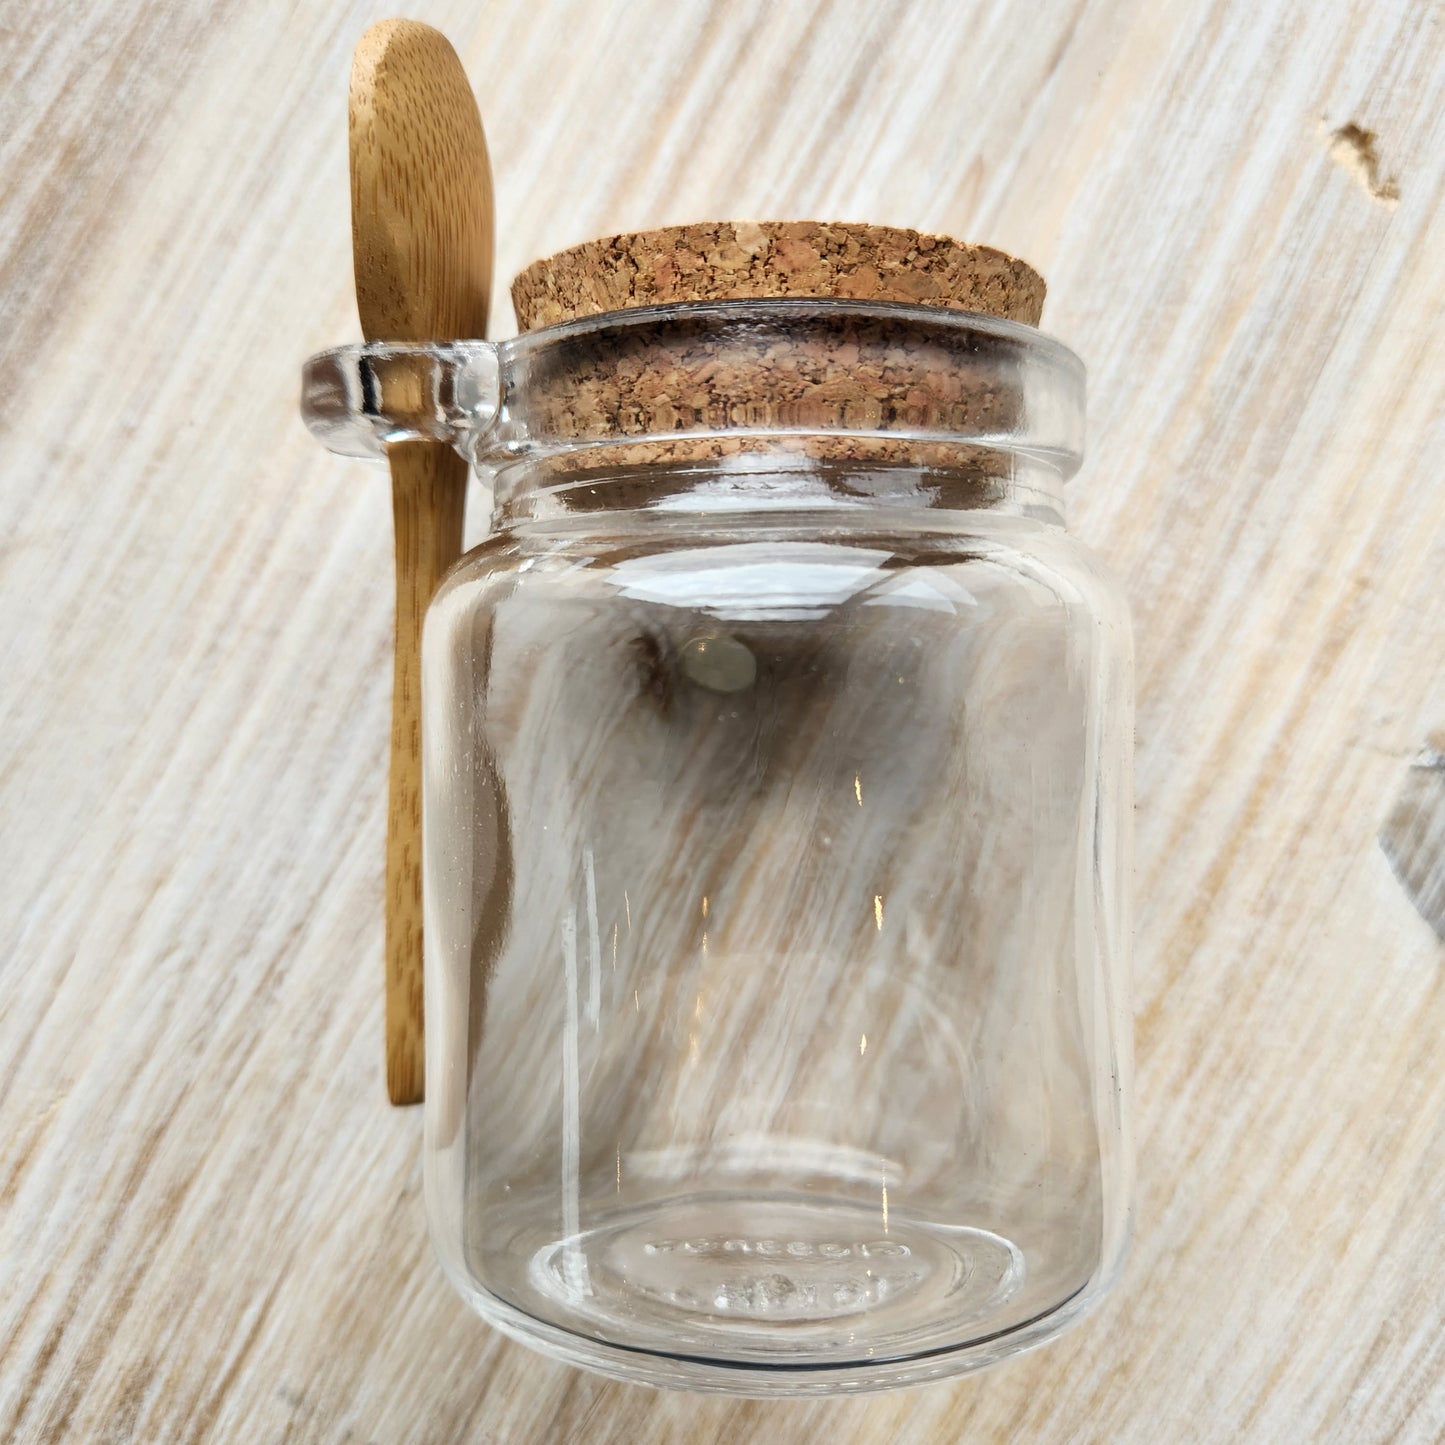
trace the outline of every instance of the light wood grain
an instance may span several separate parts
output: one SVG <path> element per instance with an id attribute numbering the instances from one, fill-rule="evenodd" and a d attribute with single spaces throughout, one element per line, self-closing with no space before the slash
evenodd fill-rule
<path id="1" fill-rule="evenodd" d="M 388 458 L 392 484 L 396 601 L 392 668 L 393 678 L 386 834 L 385 967 L 385 1066 L 388 1097 L 394 1105 L 422 1103 L 425 1074 L 422 885 L 421 672 L 420 644 L 425 613 L 442 577 L 461 555 L 469 471 L 463 459 L 449 447 L 429 442 L 409 442 L 391 447 Z"/>
<path id="2" fill-rule="evenodd" d="M 348 128 L 354 275 L 362 334 L 367 341 L 418 341 L 484 337 L 487 327 L 494 245 L 491 178 L 483 127 L 467 75 L 452 46 L 440 32 L 416 21 L 391 19 L 372 26 L 361 36 L 353 56 L 348 104 Z M 415 441 L 390 450 L 396 563 L 392 717 L 386 840 L 385 951 L 385 1059 L 388 1096 L 394 1104 L 419 1103 L 424 1093 L 423 931 L 421 869 L 420 647 L 423 619 L 441 577 L 462 553 L 468 469 L 450 447 Z"/>
<path id="3" fill-rule="evenodd" d="M 306 351 L 352 337 L 344 125 L 348 52 L 375 8 L 114 0 L 59 9 L 22 0 L 4 13 L 10 79 L 0 99 L 0 446 L 3 831 L 0 852 L 0 1436 L 26 1441 L 1114 1441 L 1436 1441 L 1445 1431 L 1445 985 L 1445 947 L 1405 896 L 1377 841 L 1414 758 L 1445 721 L 1445 491 L 1439 484 L 1445 369 L 1445 13 L 1433 0 L 1110 0 L 1019 9 L 989 0 L 896 4 L 549 0 L 416 6 L 456 42 L 485 106 L 502 215 L 497 286 L 528 260 L 589 236 L 713 215 L 839 216 L 946 231 L 1027 257 L 1049 280 L 1044 321 L 1091 365 L 1089 461 L 1069 490 L 1073 525 L 1128 581 L 1138 636 L 1138 1222 L 1129 1269 L 1102 1313 L 1060 1343 L 974 1379 L 875 1400 L 767 1405 L 660 1395 L 579 1375 L 498 1340 L 450 1294 L 424 1241 L 416 1113 L 387 1109 L 378 1057 L 391 537 L 384 473 L 319 454 L 295 418 L 297 362 Z M 1393 210 L 1331 157 L 1333 131 L 1370 129 Z"/>

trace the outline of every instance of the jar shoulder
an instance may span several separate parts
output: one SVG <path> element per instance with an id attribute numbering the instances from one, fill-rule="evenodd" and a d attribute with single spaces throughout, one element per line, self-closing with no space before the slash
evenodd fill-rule
<path id="1" fill-rule="evenodd" d="M 1128 647 L 1130 632 L 1128 604 L 1121 582 L 1094 551 L 1061 527 L 1026 518 L 985 513 L 944 527 L 905 527 L 824 520 L 793 524 L 715 527 L 656 523 L 606 534 L 574 528 L 516 530 L 495 534 L 467 553 L 444 579 L 432 609 L 450 612 L 487 610 L 507 599 L 612 599 L 702 608 L 789 604 L 832 607 L 865 598 L 871 606 L 926 606 L 976 602 L 1008 607 L 1014 600 L 1050 603 L 1073 615 L 1085 614 Z"/>

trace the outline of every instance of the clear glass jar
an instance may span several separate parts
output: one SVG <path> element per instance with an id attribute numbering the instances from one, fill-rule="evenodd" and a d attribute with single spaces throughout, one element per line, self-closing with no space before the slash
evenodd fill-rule
<path id="1" fill-rule="evenodd" d="M 432 1233 L 448 1276 L 488 1322 L 548 1353 L 628 1380 L 757 1394 L 873 1389 L 961 1373 L 1053 1336 L 1094 1304 L 1119 1268 L 1129 1221 L 1127 907 L 1131 726 L 1131 635 L 1119 588 L 1062 526 L 1061 485 L 1080 461 L 1084 372 L 1072 353 L 1027 326 L 941 309 L 831 301 L 732 301 L 612 313 L 500 344 L 344 348 L 309 363 L 307 420 L 334 449 L 376 454 L 387 441 L 445 436 L 468 454 L 495 495 L 492 534 L 451 572 L 428 614 L 423 668 L 427 994 L 426 1190 Z"/>

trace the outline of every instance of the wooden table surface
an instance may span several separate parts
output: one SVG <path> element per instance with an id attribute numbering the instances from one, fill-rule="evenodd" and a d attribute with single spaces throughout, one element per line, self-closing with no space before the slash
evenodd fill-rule
<path id="1" fill-rule="evenodd" d="M 1415 874 L 1438 864 L 1445 709 L 1445 8 L 1436 0 L 920 0 L 504 0 L 415 4 L 456 41 L 480 95 L 496 164 L 501 282 L 533 256 L 605 231 L 716 216 L 838 217 L 941 229 L 1027 256 L 1051 282 L 1045 319 L 1090 365 L 1090 459 L 1071 488 L 1071 524 L 1127 579 L 1138 635 L 1137 1237 L 1123 1282 L 1100 1312 L 1062 1342 L 969 1380 L 865 1400 L 759 1403 L 624 1388 L 546 1361 L 492 1334 L 445 1286 L 423 1233 L 419 1114 L 383 1102 L 380 957 L 390 629 L 389 500 L 383 472 L 322 454 L 296 417 L 300 358 L 358 333 L 350 292 L 344 111 L 350 47 L 381 8 L 317 0 L 9 0 L 0 111 L 0 779 L 0 1440 L 688 1442 L 1441 1440 L 1445 1429 L 1445 947 L 1379 843 L 1403 796 L 1417 812 Z"/>

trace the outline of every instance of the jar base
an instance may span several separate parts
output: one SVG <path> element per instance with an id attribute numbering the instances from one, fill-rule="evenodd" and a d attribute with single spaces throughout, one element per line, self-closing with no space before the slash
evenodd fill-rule
<path id="1" fill-rule="evenodd" d="M 483 1290 L 474 1278 L 452 1278 L 480 1314 L 510 1335 L 559 1359 L 618 1378 L 671 1387 L 761 1396 L 877 1390 L 965 1373 L 1050 1338 L 1080 1316 L 1102 1290 L 1098 1279 L 1040 1310 L 1020 1247 L 988 1229 L 938 1223 L 877 1205 L 801 1192 L 769 1194 L 719 1192 L 672 1197 L 598 1216 L 593 1227 L 561 1240 L 535 1243 L 525 1256 L 509 1252 L 522 1242 L 513 1235 L 508 1256 L 527 1265 Z"/>
<path id="2" fill-rule="evenodd" d="M 601 1324 L 624 1323 L 629 1342 L 652 1336 L 666 1347 L 761 1361 L 776 1359 L 780 1350 L 802 1362 L 833 1360 L 849 1334 L 890 1348 L 946 1319 L 953 1327 L 1004 1306 L 1023 1283 L 1023 1256 L 1010 1242 L 991 1232 L 887 1216 L 881 1207 L 807 1197 L 712 1194 L 669 1200 L 626 1211 L 575 1237 L 548 1245 L 534 1254 L 528 1275 L 535 1288 L 556 1305 Z"/>

